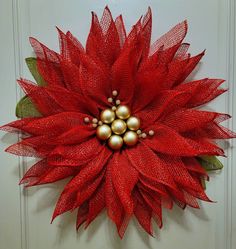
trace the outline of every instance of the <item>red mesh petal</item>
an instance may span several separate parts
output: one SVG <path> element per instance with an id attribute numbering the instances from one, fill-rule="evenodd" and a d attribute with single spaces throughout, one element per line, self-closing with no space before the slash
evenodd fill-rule
<path id="1" fill-rule="evenodd" d="M 132 99 L 134 88 L 134 77 L 136 72 L 138 68 L 139 62 L 141 58 L 143 46 L 143 42 L 141 38 L 142 38 L 138 31 L 138 25 L 135 25 L 129 35 L 124 46 L 124 47 L 119 56 L 113 65 L 111 71 L 112 82 L 111 82 L 113 90 L 117 90 L 119 94 L 118 96 L 124 103 L 128 103 Z"/>
<path id="2" fill-rule="evenodd" d="M 69 111 L 74 112 L 88 113 L 96 116 L 100 113 L 97 108 L 94 103 L 93 103 L 85 97 L 79 94 L 69 91 L 64 88 L 58 87 L 40 87 L 33 84 L 25 80 L 20 80 L 18 82 L 25 92 L 32 100 L 36 105 L 40 111 L 42 113 L 46 115 L 49 114 L 54 114 L 57 112 Z"/>
<path id="3" fill-rule="evenodd" d="M 189 61 L 188 62 L 186 66 L 185 66 L 183 71 L 181 75 L 175 83 L 175 85 L 178 84 L 182 83 L 190 74 L 195 68 L 198 64 L 202 57 L 204 56 L 205 52 L 204 50 L 203 52 L 195 56 L 185 60 Z"/>
<path id="4" fill-rule="evenodd" d="M 126 150 L 127 156 L 129 159 L 134 168 L 142 175 L 148 178 L 149 179 L 161 184 L 168 186 L 171 188 L 175 188 L 176 186 L 172 177 L 169 173 L 166 168 L 165 162 L 161 160 L 158 156 L 151 151 L 145 144 L 139 143 L 136 147 L 128 150 Z"/>
<path id="5" fill-rule="evenodd" d="M 124 153 L 115 153 L 112 159 L 111 170 L 112 179 L 114 187 L 126 212 L 126 213 L 131 214 L 133 213 L 133 201 L 131 196 L 132 192 L 132 191 L 138 180 L 138 173 L 136 169 L 131 166 L 129 161 Z M 129 172 L 129 174 L 126 173 Z"/>
<path id="6" fill-rule="evenodd" d="M 185 166 L 190 173 L 193 172 L 198 173 L 196 174 L 204 175 L 202 176 L 208 177 L 206 171 L 196 159 L 192 157 L 183 157 L 181 158 Z"/>
<path id="7" fill-rule="evenodd" d="M 155 192 L 161 197 L 168 198 L 169 196 L 168 192 L 166 190 L 165 186 L 161 185 L 163 184 L 158 183 L 158 179 L 154 181 L 153 179 L 150 179 L 144 176 L 140 176 L 139 179 L 140 182 L 144 188 L 152 192 L 154 191 Z"/>
<path id="8" fill-rule="evenodd" d="M 177 156 L 186 156 L 209 155 L 223 155 L 224 153 L 222 149 L 211 143 L 206 140 L 202 139 L 195 140 L 184 137 L 179 134 L 174 130 L 166 126 L 160 125 L 149 127 L 156 133 L 153 137 L 144 141 L 145 144 L 150 147 L 155 151 Z"/>
<path id="9" fill-rule="evenodd" d="M 26 143 L 22 141 L 8 147 L 5 151 L 12 154 L 19 156 L 32 157 L 41 158 L 45 156 L 45 155 L 46 154 L 41 151 L 37 151 L 37 148 L 33 148 L 31 144 Z M 40 136 L 40 139 L 37 138 L 37 140 L 41 140 L 42 142 L 42 138 Z M 47 147 L 44 147 L 44 151 L 46 149 L 47 151 Z M 47 152 L 48 154 L 48 151 Z"/>
<path id="10" fill-rule="evenodd" d="M 222 89 L 218 89 L 218 88 L 224 81 L 225 80 L 217 79 L 201 79 L 203 80 L 199 80 L 179 85 L 174 89 L 191 93 L 192 96 L 188 103 L 188 107 L 194 107 L 205 104 L 206 103 L 210 101 L 226 91 L 227 90 Z"/>
<path id="11" fill-rule="evenodd" d="M 66 167 L 50 168 L 48 167 L 47 162 L 46 164 L 44 159 L 44 162 L 41 161 L 35 165 L 27 171 L 25 176 L 24 176 L 19 184 L 28 183 L 24 186 L 29 187 L 44 184 L 51 183 L 67 178 L 70 176 L 74 175 L 76 171 L 74 169 Z"/>
<path id="12" fill-rule="evenodd" d="M 189 75 L 197 65 L 204 54 L 204 52 L 202 52 L 202 53 L 196 56 L 188 58 L 182 61 L 174 60 L 169 64 L 168 65 L 168 75 L 166 76 L 165 83 L 167 87 L 168 88 L 172 88 L 177 85 L 183 82 Z"/>
<path id="13" fill-rule="evenodd" d="M 137 116 L 141 119 L 142 129 L 146 128 L 147 127 L 152 124 L 159 119 L 164 115 L 165 117 L 169 113 L 179 109 L 180 108 L 184 107 L 189 100 L 191 96 L 189 93 L 181 92 L 171 90 L 169 91 L 163 91 L 159 93 L 153 101 L 141 111 L 140 111 L 134 114 Z"/>
<path id="14" fill-rule="evenodd" d="M 121 15 L 117 17 L 115 21 L 116 28 L 119 36 L 120 46 L 122 48 L 126 39 L 126 32 L 122 16 Z"/>
<path id="15" fill-rule="evenodd" d="M 120 200 L 115 190 L 112 180 L 111 169 L 110 169 L 112 161 L 111 160 L 108 164 L 106 173 L 105 188 L 105 198 L 107 210 L 107 213 L 111 220 L 116 224 L 118 232 L 121 238 L 122 237 L 123 237 L 125 231 L 128 224 L 127 219 L 128 219 L 125 214 L 124 209 Z"/>
<path id="16" fill-rule="evenodd" d="M 103 32 L 98 19 L 97 15 L 93 12 L 92 13 L 92 19 L 90 31 L 88 37 L 86 44 L 86 51 L 93 59 L 102 63 L 105 63 L 102 61 L 103 57 L 102 53 L 100 51 L 100 46 L 103 46 L 104 42 L 104 37 Z"/>
<path id="17" fill-rule="evenodd" d="M 46 174 L 41 177 L 40 178 L 37 184 L 43 184 L 52 183 L 69 177 L 75 174 L 75 169 L 67 167 L 59 167 L 55 168 L 50 168 Z"/>
<path id="18" fill-rule="evenodd" d="M 109 77 L 109 73 L 104 68 L 99 65 L 101 64 L 96 64 L 88 55 L 82 54 L 80 58 L 80 76 L 81 88 L 85 96 L 90 95 L 94 95 L 94 99 L 99 102 L 104 102 L 105 105 L 107 105 L 107 99 L 111 94 L 111 86 Z M 105 102 L 104 99 L 104 95 L 105 97 Z"/>
<path id="19" fill-rule="evenodd" d="M 136 217 L 139 223 L 143 228 L 145 231 L 151 235 L 153 234 L 152 226 L 151 221 L 152 216 L 152 212 L 151 208 L 147 205 L 146 204 L 142 197 L 138 191 L 135 191 L 134 196 L 137 201 L 136 206 L 135 204 L 134 214 Z"/>
<path id="20" fill-rule="evenodd" d="M 43 87 L 39 87 L 33 84 L 33 82 L 29 82 L 31 81 L 21 79 L 18 82 L 25 92 L 30 98 L 40 112 L 41 113 L 46 116 L 58 113 L 63 112 L 63 108 L 57 103 L 54 101 L 52 101 L 52 98 L 43 90 L 44 88 Z"/>
<path id="21" fill-rule="evenodd" d="M 103 148 L 96 137 L 91 139 L 78 145 L 70 145 L 60 146 L 56 147 L 56 149 L 52 151 L 48 157 L 48 163 L 53 166 L 80 166 L 87 163 L 93 159 L 102 149 Z"/>
<path id="22" fill-rule="evenodd" d="M 183 22 L 178 24 L 165 34 L 155 42 L 152 44 L 150 53 L 151 55 L 155 53 L 159 48 L 163 46 L 164 49 L 166 49 L 182 42 L 182 41 L 185 37 L 187 32 L 187 21 L 183 21 Z"/>
<path id="23" fill-rule="evenodd" d="M 96 156 L 94 160 L 91 161 L 83 167 L 79 173 L 66 185 L 65 189 L 70 191 L 74 189 L 74 190 L 78 190 L 84 187 L 89 187 L 89 183 L 95 179 L 97 175 L 101 172 L 104 166 L 111 155 L 111 151 L 104 147 L 100 153 Z"/>
<path id="24" fill-rule="evenodd" d="M 200 192 L 193 190 L 194 189 L 185 188 L 186 192 L 193 197 L 194 197 L 201 200 L 209 202 L 214 202 L 208 198 L 204 191 Z M 186 201 L 187 204 L 191 206 L 191 204 L 190 204 Z M 200 182 L 199 185 L 201 185 Z"/>
<path id="25" fill-rule="evenodd" d="M 105 198 L 104 194 L 105 190 L 104 184 L 105 185 L 104 183 L 100 185 L 89 201 L 89 208 L 87 220 L 86 225 L 87 226 L 94 220 L 105 207 L 106 206 L 105 202 Z"/>
<path id="26" fill-rule="evenodd" d="M 143 198 L 147 204 L 153 211 L 153 215 L 156 219 L 157 223 L 160 228 L 162 227 L 162 211 L 161 204 L 160 200 L 158 201 L 152 197 L 152 196 L 148 194 L 150 193 L 143 191 L 145 190 L 140 189 L 140 192 Z"/>
<path id="27" fill-rule="evenodd" d="M 32 46 L 37 57 L 37 66 L 39 71 L 41 75 L 48 84 L 55 85 L 59 85 L 63 86 L 63 80 L 59 65 L 60 57 L 60 55 L 53 51 L 49 49 L 44 45 L 38 41 L 34 38 L 30 37 L 30 42 Z"/>
<path id="28" fill-rule="evenodd" d="M 24 131 L 24 126 L 30 122 L 38 119 L 36 118 L 25 118 L 23 119 L 17 120 L 9 123 L 0 127 L 0 130 L 8 132 L 16 133 L 20 133 L 20 132 Z"/>
<path id="29" fill-rule="evenodd" d="M 91 27 L 86 46 L 86 50 L 89 55 L 97 62 L 104 65 L 105 67 L 110 68 L 118 56 L 120 49 L 120 39 L 117 31 L 116 26 L 113 20 L 110 10 L 107 7 L 105 8 L 100 24 L 96 15 L 96 14 L 92 13 L 92 23 Z"/>
<path id="30" fill-rule="evenodd" d="M 66 86 L 66 88 L 72 91 L 82 94 L 82 92 L 80 80 L 80 69 L 78 66 L 67 60 L 62 60 L 60 64 L 60 65 L 64 79 L 64 82 Z"/>
<path id="31" fill-rule="evenodd" d="M 183 132 L 197 128 L 205 126 L 209 123 L 213 122 L 215 119 L 226 116 L 223 114 L 212 112 L 203 111 L 191 109 L 187 109 L 183 108 L 184 109 L 179 109 L 175 111 L 164 117 L 160 122 L 177 131 L 178 132 Z"/>
<path id="32" fill-rule="evenodd" d="M 193 208 L 200 208 L 200 207 L 196 198 L 184 191 L 183 190 L 185 200 L 187 205 L 188 205 Z"/>
<path id="33" fill-rule="evenodd" d="M 80 64 L 81 53 L 85 53 L 84 49 L 80 42 L 68 31 L 66 34 L 67 41 L 67 45 L 69 52 L 70 56 L 70 60 L 76 65 L 79 66 Z"/>
<path id="34" fill-rule="evenodd" d="M 204 190 L 202 187 L 199 183 L 199 181 L 197 181 L 192 177 L 188 171 L 188 169 L 179 157 L 168 156 L 164 155 L 166 156 L 161 156 L 162 160 L 164 160 L 166 164 L 167 169 L 172 176 L 176 183 L 179 187 L 188 189 L 193 190 L 196 192 L 197 192 L 203 196 L 203 195 L 206 197 L 205 200 L 210 200 L 205 196 L 204 191 Z"/>
<path id="35" fill-rule="evenodd" d="M 72 210 L 76 202 L 76 193 L 74 192 L 63 191 L 58 200 L 52 217 L 52 221 L 58 216 L 70 210 Z"/>
<path id="36" fill-rule="evenodd" d="M 211 123 L 213 124 L 209 124 L 201 130 L 204 132 L 199 131 L 199 132 L 198 136 L 202 135 L 203 136 L 212 139 L 227 139 L 234 138 L 236 137 L 236 133 L 222 126 L 217 124 L 218 123 Z"/>
<path id="37" fill-rule="evenodd" d="M 20 184 L 28 183 L 30 184 L 33 180 L 33 183 L 36 179 L 36 181 L 48 170 L 48 166 L 45 159 L 39 161 L 32 166 L 27 171 L 24 175 L 20 182 Z"/>
<path id="38" fill-rule="evenodd" d="M 143 38 L 143 56 L 144 58 L 148 56 L 149 55 L 150 45 L 151 38 L 152 22 L 152 15 L 151 8 L 149 7 L 147 12 L 145 16 L 143 17 L 142 24 L 142 31 L 141 31 Z"/>
<path id="39" fill-rule="evenodd" d="M 49 142 L 55 145 L 64 144 L 79 144 L 89 139 L 94 135 L 96 131 L 94 128 L 82 125 L 80 125 L 75 127 L 63 133 L 56 138 Z"/>
<path id="40" fill-rule="evenodd" d="M 28 38 L 30 39 L 31 46 L 32 46 L 37 57 L 38 58 L 41 60 L 49 61 L 53 62 L 58 63 L 60 58 L 60 55 L 52 50 L 51 50 L 45 46 L 45 45 L 41 43 L 36 39 L 32 37 Z"/>
<path id="41" fill-rule="evenodd" d="M 109 9 L 109 8 L 106 7 L 103 14 L 100 24 L 104 35 L 104 43 L 102 48 L 103 48 L 101 52 L 102 52 L 105 59 L 104 61 L 107 61 L 110 66 L 112 65 L 117 58 L 119 54 L 120 50 L 120 38 L 117 31 L 116 26 L 113 20 L 112 15 Z"/>
<path id="42" fill-rule="evenodd" d="M 58 36 L 60 49 L 60 53 L 63 59 L 67 59 L 66 60 L 70 58 L 70 56 L 69 52 L 67 39 L 66 34 L 65 34 L 57 27 L 56 27 L 58 32 Z"/>
<path id="43" fill-rule="evenodd" d="M 183 60 L 187 59 L 187 52 L 190 46 L 191 45 L 187 43 L 183 43 L 178 49 L 175 55 L 175 59 L 179 60 Z"/>
<path id="44" fill-rule="evenodd" d="M 59 135 L 69 130 L 78 126 L 84 125 L 85 126 L 83 127 L 87 127 L 84 123 L 84 117 L 88 116 L 77 112 L 63 112 L 57 114 L 42 118 L 32 119 L 28 120 L 22 127 L 21 129 L 31 134 L 36 135 L 43 135 L 47 134 L 52 136 Z"/>
<path id="45" fill-rule="evenodd" d="M 88 204 L 87 202 L 85 203 L 79 207 L 77 215 L 76 228 L 78 230 L 82 224 L 86 221 L 88 214 Z"/>
<path id="46" fill-rule="evenodd" d="M 105 171 L 103 170 L 99 176 L 92 181 L 91 181 L 89 185 L 82 188 L 77 191 L 77 197 L 76 202 L 74 208 L 78 207 L 79 206 L 84 203 L 84 201 L 88 200 L 96 190 L 100 184 L 103 179 Z"/>
<path id="47" fill-rule="evenodd" d="M 38 156 L 43 157 L 47 156 L 50 152 L 51 151 L 56 147 L 50 143 L 50 137 L 46 135 L 42 135 L 44 136 L 35 136 L 24 138 L 20 143 L 19 141 L 18 145 L 23 145 L 22 150 L 24 150 L 24 146 L 28 147 L 32 147 L 31 148 L 36 151 L 35 152 Z M 30 156 L 34 156 L 32 155 L 27 155 Z"/>

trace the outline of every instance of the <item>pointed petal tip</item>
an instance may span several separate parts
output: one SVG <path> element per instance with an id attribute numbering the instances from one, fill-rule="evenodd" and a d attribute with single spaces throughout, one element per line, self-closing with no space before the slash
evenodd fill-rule
<path id="1" fill-rule="evenodd" d="M 104 9 L 105 10 L 109 11 L 110 12 L 111 12 L 107 4 Z"/>
<path id="2" fill-rule="evenodd" d="M 53 217 L 52 216 L 50 223 L 51 224 L 52 224 L 55 218 Z"/>
<path id="3" fill-rule="evenodd" d="M 102 20 L 105 16 L 107 12 L 110 17 L 112 22 L 113 22 L 113 17 L 111 11 L 108 6 L 109 5 L 106 5 L 103 12 L 102 16 L 100 20 L 100 24 Z"/>
<path id="4" fill-rule="evenodd" d="M 24 179 L 24 176 L 19 182 L 18 184 L 19 186 L 23 184 L 24 184 L 26 179 Z"/>
<path id="5" fill-rule="evenodd" d="M 30 36 L 29 39 L 30 42 L 37 39 L 35 39 L 35 38 Z"/>
<path id="6" fill-rule="evenodd" d="M 183 23 L 186 29 L 187 31 L 188 29 L 188 22 L 186 18 L 182 23 Z"/>
<path id="7" fill-rule="evenodd" d="M 118 230 L 118 234 L 121 240 L 124 238 L 124 233 L 122 233 L 117 229 Z"/>
<path id="8" fill-rule="evenodd" d="M 150 6 L 148 6 L 146 14 L 147 15 L 145 16 L 150 15 L 150 18 L 152 18 L 152 10 Z"/>
<path id="9" fill-rule="evenodd" d="M 97 14 L 93 11 L 91 11 L 92 19 L 91 25 L 93 25 L 96 19 L 97 21 L 98 19 Z"/>
<path id="10" fill-rule="evenodd" d="M 11 154 L 15 154 L 11 152 L 11 149 L 15 144 L 8 146 L 4 151 Z"/>
<path id="11" fill-rule="evenodd" d="M 57 29 L 57 30 L 60 36 L 60 32 L 61 33 L 65 35 L 65 33 L 61 30 L 63 29 L 61 29 L 57 26 L 54 27 Z"/>
<path id="12" fill-rule="evenodd" d="M 158 225 L 159 229 L 162 229 L 163 227 L 163 222 L 161 221 L 162 222 Z"/>
<path id="13" fill-rule="evenodd" d="M 55 212 L 54 212 L 51 219 L 50 224 L 52 224 L 57 216 L 59 215 L 55 214 Z"/>
<path id="14" fill-rule="evenodd" d="M 33 37 L 29 37 L 29 41 L 32 47 L 34 46 L 34 43 L 40 43 L 37 39 Z"/>

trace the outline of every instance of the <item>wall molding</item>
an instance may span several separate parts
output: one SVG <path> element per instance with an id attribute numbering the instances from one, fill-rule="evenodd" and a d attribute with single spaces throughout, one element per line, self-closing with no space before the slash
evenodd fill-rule
<path id="1" fill-rule="evenodd" d="M 227 101 L 227 108 L 229 113 L 233 115 L 231 119 L 228 122 L 228 128 L 232 130 L 236 131 L 236 101 L 235 97 L 236 91 L 235 87 L 236 73 L 236 62 L 235 64 L 236 56 L 236 49 L 235 45 L 236 39 L 236 20 L 235 16 L 236 12 L 236 5 L 234 0 L 228 0 L 227 12 L 228 16 L 227 25 L 227 77 L 228 87 L 229 89 Z M 226 200 L 225 215 L 225 248 L 230 249 L 234 249 L 236 244 L 236 238 L 235 240 L 236 233 L 232 226 L 235 226 L 236 218 L 235 212 L 233 212 L 233 208 L 236 204 L 235 194 L 236 196 L 236 172 L 233 165 L 236 159 L 235 152 L 236 154 L 235 141 L 236 140 L 232 140 L 228 152 L 227 164 L 225 178 L 225 196 Z"/>
<path id="2" fill-rule="evenodd" d="M 15 65 L 14 63 L 15 71 L 15 79 L 20 78 L 23 74 L 23 70 L 24 66 L 23 61 L 23 56 L 22 37 L 23 39 L 22 30 L 22 12 L 21 14 L 22 7 L 26 8 L 26 5 L 20 5 L 25 1 L 16 0 L 12 0 L 12 20 L 13 28 L 14 50 L 14 55 Z M 29 249 L 29 235 L 28 231 L 29 226 L 28 202 L 28 197 L 27 189 L 25 189 L 23 185 L 19 185 L 19 198 L 20 202 L 19 206 L 20 210 L 20 220 L 21 224 L 20 225 L 21 229 L 20 234 L 21 232 L 21 249 Z M 21 179 L 26 171 L 26 161 L 24 157 L 18 157 L 19 180 Z M 23 94 L 16 83 L 16 103 L 19 101 Z"/>

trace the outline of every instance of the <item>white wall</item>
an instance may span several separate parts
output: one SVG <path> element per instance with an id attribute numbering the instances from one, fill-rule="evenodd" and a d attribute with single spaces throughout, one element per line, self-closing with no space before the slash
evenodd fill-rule
<path id="1" fill-rule="evenodd" d="M 205 76 L 225 78 L 230 91 L 223 96 L 211 103 L 210 107 L 219 111 L 234 114 L 234 118 L 227 125 L 236 131 L 236 117 L 235 106 L 236 102 L 235 79 L 236 68 L 235 63 L 236 56 L 235 45 L 236 24 L 234 15 L 236 6 L 234 0 L 115 0 L 106 1 L 102 0 L 0 0 L 0 90 L 0 123 L 4 124 L 14 119 L 14 111 L 15 105 L 21 94 L 15 83 L 15 78 L 21 76 L 30 77 L 23 59 L 33 54 L 28 42 L 28 36 L 35 36 L 52 48 L 58 49 L 56 25 L 65 31 L 69 29 L 84 43 L 89 30 L 92 10 L 101 15 L 104 6 L 108 4 L 114 16 L 122 13 L 127 27 L 130 28 L 142 14 L 146 12 L 148 6 L 152 6 L 153 16 L 153 37 L 155 38 L 177 23 L 187 18 L 189 22 L 189 33 L 185 41 L 192 43 L 191 52 L 196 53 L 206 48 L 207 52 L 197 74 L 199 78 Z M 0 154 L 1 161 L 0 168 L 0 249 L 60 249 L 64 248 L 101 249 L 143 249 L 147 248 L 178 249 L 232 249 L 236 247 L 236 216 L 234 210 L 236 210 L 236 164 L 235 149 L 232 141 L 227 152 L 229 158 L 224 160 L 225 167 L 223 171 L 212 176 L 212 180 L 207 186 L 208 195 L 218 203 L 214 204 L 202 203 L 202 210 L 196 210 L 188 209 L 184 212 L 176 208 L 171 212 L 164 212 L 164 228 L 160 231 L 156 228 L 156 238 L 149 237 L 141 230 L 136 222 L 131 223 L 123 240 L 119 239 L 111 222 L 107 220 L 106 215 L 101 216 L 85 231 L 80 230 L 78 235 L 75 230 L 75 214 L 65 214 L 50 225 L 51 215 L 57 198 L 64 183 L 35 188 L 25 191 L 16 184 L 28 165 L 25 159 L 19 159 L 2 151 L 14 139 L 1 133 Z"/>

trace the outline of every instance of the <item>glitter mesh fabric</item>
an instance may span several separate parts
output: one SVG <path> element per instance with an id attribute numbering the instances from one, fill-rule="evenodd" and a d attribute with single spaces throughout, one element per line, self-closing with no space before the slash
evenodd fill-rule
<path id="1" fill-rule="evenodd" d="M 171 209 L 174 203 L 184 209 L 187 205 L 199 209 L 198 200 L 210 201 L 205 193 L 201 180 L 209 177 L 197 158 L 204 155 L 223 156 L 224 152 L 213 139 L 226 139 L 236 137 L 236 134 L 221 126 L 220 122 L 230 118 L 230 115 L 196 109 L 226 91 L 220 87 L 224 80 L 205 78 L 189 82 L 188 77 L 203 56 L 204 52 L 192 57 L 188 52 L 189 44 L 183 43 L 187 30 L 187 21 L 180 23 L 151 45 L 152 14 L 150 8 L 146 15 L 137 22 L 127 35 L 121 15 L 113 20 L 110 9 L 106 8 L 100 21 L 94 12 L 92 15 L 92 22 L 85 48 L 70 32 L 64 33 L 58 28 L 60 53 L 54 52 L 35 39 L 29 38 L 37 58 L 37 69 L 47 85 L 39 86 L 25 79 L 18 80 L 19 84 L 40 114 L 36 117 L 24 118 L 5 125 L 0 129 L 10 132 L 17 132 L 24 135 L 20 141 L 6 149 L 6 151 L 20 156 L 36 157 L 40 159 L 26 173 L 20 183 L 32 186 L 54 182 L 69 177 L 70 181 L 66 185 L 55 207 L 53 219 L 67 211 L 79 210 L 76 225 L 77 229 L 84 223 L 86 228 L 104 209 L 112 221 L 116 224 L 118 233 L 122 238 L 131 218 L 135 217 L 146 232 L 152 235 L 152 219 L 162 228 L 162 207 Z M 129 105 L 134 115 L 140 118 L 142 131 L 147 132 L 153 130 L 155 135 L 139 140 L 138 144 L 132 148 L 124 147 L 119 151 L 114 152 L 96 138 L 96 131 L 91 124 L 84 124 L 84 117 L 99 119 L 100 111 L 113 105 L 106 100 L 112 95 L 113 90 L 117 91 L 121 104 Z"/>

